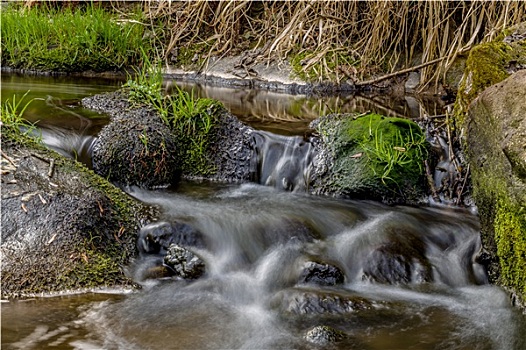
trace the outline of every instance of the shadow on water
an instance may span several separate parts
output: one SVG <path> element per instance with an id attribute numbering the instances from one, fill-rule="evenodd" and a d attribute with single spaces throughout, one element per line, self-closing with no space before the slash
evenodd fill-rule
<path id="1" fill-rule="evenodd" d="M 302 181 L 287 178 L 288 182 L 272 187 L 255 184 L 231 185 L 212 183 L 182 183 L 175 191 L 128 188 L 129 194 L 140 200 L 160 207 L 163 221 L 188 225 L 201 234 L 201 243 L 191 248 L 205 262 L 206 274 L 198 280 L 188 281 L 172 277 L 155 279 L 148 275 L 148 268 L 163 261 L 161 256 L 140 256 L 127 270 L 143 289 L 126 295 L 113 291 L 2 303 L 2 349 L 406 349 L 526 349 L 526 318 L 511 306 L 507 294 L 501 289 L 487 284 L 487 275 L 477 259 L 481 248 L 478 217 L 462 209 L 440 208 L 387 207 L 374 202 L 343 200 L 309 196 L 300 191 L 288 192 L 290 183 L 297 187 Z M 29 113 L 31 120 L 41 120 L 42 138 L 47 145 L 68 156 L 89 155 L 90 143 L 108 118 L 79 107 L 78 100 L 86 95 L 117 89 L 118 83 L 78 82 L 56 78 L 2 77 L 2 98 L 31 89 L 32 97 L 38 98 Z M 263 150 L 258 157 L 262 185 L 286 178 L 274 172 L 304 164 L 310 153 L 300 137 L 288 138 L 282 135 L 293 135 L 320 114 L 305 103 L 297 114 L 287 112 L 301 97 L 280 97 L 267 92 L 206 90 L 210 97 L 228 96 L 224 104 L 265 130 L 258 133 Z M 312 263 L 336 266 L 344 276 L 342 283 L 324 285 L 304 280 L 306 266 Z M 314 326 L 331 326 L 343 333 L 343 339 L 333 344 L 314 344 L 306 340 L 305 333 Z"/>

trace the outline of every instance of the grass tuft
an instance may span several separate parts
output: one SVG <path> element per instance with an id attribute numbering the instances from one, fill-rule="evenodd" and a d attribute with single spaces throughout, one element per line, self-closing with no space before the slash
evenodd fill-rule
<path id="1" fill-rule="evenodd" d="M 34 99 L 28 101 L 24 101 L 30 91 L 28 90 L 18 101 L 16 95 L 13 95 L 11 100 L 6 100 L 1 107 L 1 121 L 2 133 L 8 133 L 14 135 L 20 134 L 34 138 L 37 141 L 41 141 L 41 135 L 37 135 L 37 128 L 34 123 L 31 123 L 25 119 L 23 117 L 24 112 Z"/>
<path id="2" fill-rule="evenodd" d="M 36 7 L 21 6 L 12 3 L 1 11 L 1 35 L 2 65 L 17 68 L 26 68 L 40 70 L 65 72 L 92 71 L 107 71 L 118 70 L 139 64 L 142 57 L 139 47 L 151 52 L 151 42 L 145 35 L 145 26 L 136 20 L 119 21 L 116 15 L 92 3 L 81 8 L 74 8 L 66 7 L 58 9 L 46 4 Z M 139 17 L 140 13 L 131 13 L 131 17 Z"/>
<path id="3" fill-rule="evenodd" d="M 168 125 L 176 135 L 177 145 L 176 144 L 178 158 L 181 162 L 181 167 L 184 172 L 195 175 L 203 175 L 213 173 L 214 168 L 207 156 L 207 148 L 209 144 L 212 128 L 216 123 L 219 110 L 224 107 L 216 100 L 196 98 L 193 91 L 189 92 L 183 90 L 176 86 L 174 94 L 163 95 L 161 67 L 152 65 L 145 56 L 143 70 L 137 70 L 135 76 L 129 75 L 127 81 L 123 86 L 128 93 L 130 101 L 135 104 L 149 106 L 156 110 L 164 123 Z"/>

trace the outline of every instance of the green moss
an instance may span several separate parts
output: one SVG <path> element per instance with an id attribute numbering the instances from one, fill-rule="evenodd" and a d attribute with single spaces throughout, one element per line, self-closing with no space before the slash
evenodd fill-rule
<path id="1" fill-rule="evenodd" d="M 499 259 L 501 276 L 500 274 L 501 283 L 519 293 L 522 300 L 526 300 L 526 207 L 512 203 L 509 198 L 503 197 L 498 199 L 494 225 L 495 229 L 495 238 L 497 246 L 497 254 Z"/>
<path id="2" fill-rule="evenodd" d="M 499 41 L 494 41 L 475 46 L 470 52 L 467 59 L 464 77 L 461 82 L 455 103 L 454 112 L 455 123 L 457 127 L 462 128 L 469 104 L 483 91 L 490 86 L 502 81 L 507 78 L 509 74 L 506 69 L 514 61 L 520 64 L 526 63 L 526 52 L 525 41 L 509 44 Z"/>
<path id="3" fill-rule="evenodd" d="M 199 43 L 190 43 L 183 46 L 179 47 L 177 54 L 175 65 L 183 68 L 188 69 L 191 67 L 201 67 L 206 59 L 206 55 L 212 46 L 213 43 L 209 42 L 201 42 Z"/>

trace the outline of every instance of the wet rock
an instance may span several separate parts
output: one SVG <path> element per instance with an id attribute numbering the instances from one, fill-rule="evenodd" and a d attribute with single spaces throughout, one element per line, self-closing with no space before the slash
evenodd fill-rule
<path id="1" fill-rule="evenodd" d="M 310 283 L 319 285 L 324 286 L 333 286 L 337 284 L 342 284 L 344 281 L 344 275 L 342 271 L 337 267 L 332 265 L 326 264 L 322 264 L 314 262 L 308 262 L 305 266 L 301 274 L 299 279 L 299 283 Z"/>
<path id="2" fill-rule="evenodd" d="M 417 251 L 411 247 L 391 242 L 384 244 L 371 252 L 364 263 L 363 272 L 363 279 L 379 283 L 392 284 L 397 284 L 420 283 L 432 281 L 432 272 L 429 264 L 421 252 Z"/>
<path id="3" fill-rule="evenodd" d="M 171 244 L 175 244 L 185 246 L 204 247 L 204 239 L 202 233 L 198 231 L 191 226 L 185 223 L 171 223 L 164 221 L 152 223 L 141 228 L 138 239 L 137 244 L 139 252 L 143 254 L 166 254 L 167 251 Z"/>
<path id="4" fill-rule="evenodd" d="M 132 281 L 125 276 L 122 266 L 127 265 L 136 254 L 136 234 L 141 223 L 148 220 L 149 209 L 136 201 L 79 163 L 44 148 L 40 145 L 26 142 L 21 138 L 13 141 L 8 134 L 2 133 L 2 190 L 1 241 L 0 252 L 2 256 L 1 292 L 3 298 L 96 287 L 132 285 Z"/>
<path id="5" fill-rule="evenodd" d="M 177 182 L 180 168 L 175 156 L 176 146 L 176 140 L 169 127 L 163 123 L 156 113 L 147 108 L 129 109 L 120 110 L 119 115 L 114 115 L 110 123 L 103 128 L 93 146 L 92 162 L 94 171 L 98 174 L 112 181 L 122 185 L 134 185 L 148 188 L 168 186 Z M 121 100 L 115 100 L 116 105 L 122 104 Z M 100 108 L 107 106 L 103 103 Z M 110 101 L 105 104 L 110 105 Z"/>
<path id="6" fill-rule="evenodd" d="M 205 273 L 205 264 L 201 259 L 189 250 L 176 244 L 172 244 L 168 249 L 167 254 L 164 258 L 164 264 L 173 270 L 175 276 L 181 277 L 187 279 L 196 279 Z"/>
<path id="7" fill-rule="evenodd" d="M 352 313 L 357 311 L 370 309 L 374 307 L 374 304 L 365 298 L 354 296 L 340 295 L 335 293 L 310 291 L 308 290 L 292 289 L 279 293 L 273 301 L 279 308 L 287 313 L 303 315 L 330 314 L 341 314 Z"/>
<path id="8" fill-rule="evenodd" d="M 204 156 L 207 164 L 195 165 L 184 159 L 185 154 L 183 145 L 178 143 L 176 132 L 172 132 L 161 120 L 160 116 L 154 110 L 144 107 L 133 107 L 127 100 L 124 91 L 119 91 L 82 99 L 82 106 L 109 114 L 113 121 L 101 131 L 98 141 L 94 144 L 93 159 L 93 166 L 97 173 L 107 177 L 111 180 L 126 185 L 137 185 L 147 187 L 156 187 L 175 184 L 180 177 L 188 179 L 208 179 L 229 182 L 246 182 L 254 180 L 257 165 L 254 159 L 255 148 L 252 134 L 254 130 L 241 122 L 222 107 L 216 104 L 210 106 L 215 122 L 207 136 Z M 179 151 L 177 145 L 181 146 Z"/>
<path id="9" fill-rule="evenodd" d="M 345 333 L 334 329 L 334 328 L 327 326 L 316 326 L 307 331 L 304 337 L 309 342 L 319 345 L 325 345 L 338 342 L 345 338 Z"/>
<path id="10" fill-rule="evenodd" d="M 244 124 L 224 109 L 219 109 L 217 117 L 217 122 L 211 133 L 209 145 L 207 148 L 207 153 L 216 170 L 212 173 L 205 176 L 214 180 L 229 182 L 243 182 L 254 181 L 257 170 L 255 160 L 255 143 L 252 135 L 254 129 Z"/>

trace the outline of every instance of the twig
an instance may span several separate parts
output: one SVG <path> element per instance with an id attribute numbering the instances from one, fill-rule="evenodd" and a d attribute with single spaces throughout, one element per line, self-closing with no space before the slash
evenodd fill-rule
<path id="1" fill-rule="evenodd" d="M 449 56 L 444 56 L 421 64 L 416 66 L 411 67 L 395 72 L 391 73 L 372 79 L 355 83 L 355 86 L 373 85 L 374 84 L 393 77 L 414 71 L 445 60 Z"/>
<path id="2" fill-rule="evenodd" d="M 17 166 L 12 159 L 8 156 L 2 151 L 1 150 L 1 154 L 3 158 L 4 158 L 16 168 Z"/>
<path id="3" fill-rule="evenodd" d="M 467 180 L 469 176 L 470 168 L 470 164 L 468 164 L 466 172 L 463 183 L 457 198 L 456 204 L 459 205 L 461 200 L 462 195 L 464 191 L 465 186 L 467 182 Z"/>
<path id="4" fill-rule="evenodd" d="M 55 160 L 53 159 L 51 159 L 49 165 L 48 176 L 50 179 L 53 175 L 55 163 Z"/>
<path id="5" fill-rule="evenodd" d="M 440 202 L 440 199 L 437 193 L 436 189 L 434 185 L 434 181 L 430 170 L 429 164 L 428 164 L 427 160 L 424 160 L 427 181 L 432 193 L 432 196 L 434 200 Z"/>
<path id="6" fill-rule="evenodd" d="M 39 155 L 35 153 L 31 152 L 30 154 L 34 157 L 49 164 L 50 162 L 50 160 Z"/>

